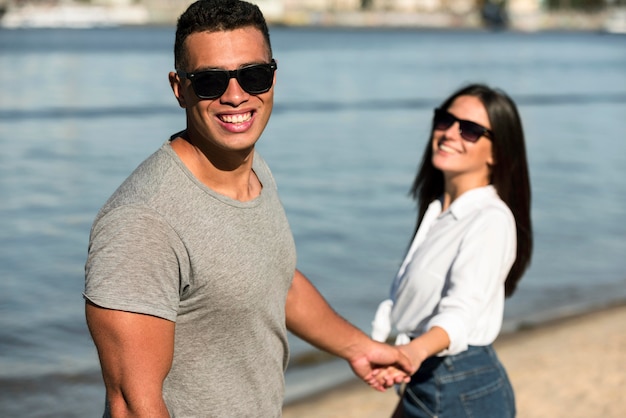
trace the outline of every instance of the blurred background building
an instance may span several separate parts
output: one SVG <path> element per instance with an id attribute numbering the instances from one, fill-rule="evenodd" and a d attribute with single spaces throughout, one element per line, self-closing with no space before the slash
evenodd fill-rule
<path id="1" fill-rule="evenodd" d="M 250 0 L 260 6 L 270 24 L 283 25 L 345 26 L 433 27 L 442 28 L 476 28 L 485 27 L 497 29 L 503 28 L 528 31 L 551 29 L 600 30 L 626 33 L 626 0 Z M 0 24 L 4 27 L 44 27 L 59 26 L 78 27 L 124 25 L 173 25 L 177 17 L 193 0 L 0 0 Z"/>

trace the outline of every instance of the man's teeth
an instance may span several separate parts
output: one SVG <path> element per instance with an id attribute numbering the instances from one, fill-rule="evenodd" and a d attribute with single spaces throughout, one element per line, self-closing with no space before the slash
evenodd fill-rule
<path id="1" fill-rule="evenodd" d="M 249 112 L 244 114 L 228 115 L 223 115 L 220 117 L 222 121 L 229 123 L 236 123 L 234 124 L 246 122 L 251 119 L 252 114 Z"/>

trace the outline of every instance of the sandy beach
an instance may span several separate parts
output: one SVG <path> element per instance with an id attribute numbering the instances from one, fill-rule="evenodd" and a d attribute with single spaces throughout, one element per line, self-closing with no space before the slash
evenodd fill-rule
<path id="1" fill-rule="evenodd" d="M 588 418 L 592 417 L 621 418 L 626 415 L 626 303 L 586 314 L 554 321 L 499 337 L 494 346 L 510 376 L 515 392 L 519 418 Z M 390 416 L 399 398 L 392 389 L 382 393 L 373 391 L 363 383 L 355 381 L 314 397 L 286 406 L 283 411 L 283 418 L 378 418 Z"/>

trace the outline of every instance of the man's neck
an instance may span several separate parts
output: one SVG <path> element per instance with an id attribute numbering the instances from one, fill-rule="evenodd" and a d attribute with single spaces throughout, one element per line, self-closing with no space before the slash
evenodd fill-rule
<path id="1" fill-rule="evenodd" d="M 218 193 L 239 201 L 250 201 L 259 196 L 262 187 L 260 182 L 252 168 L 254 148 L 238 152 L 229 152 L 201 147 L 193 143 L 183 135 L 170 141 L 172 148 L 186 166 L 197 179 L 211 189 Z"/>

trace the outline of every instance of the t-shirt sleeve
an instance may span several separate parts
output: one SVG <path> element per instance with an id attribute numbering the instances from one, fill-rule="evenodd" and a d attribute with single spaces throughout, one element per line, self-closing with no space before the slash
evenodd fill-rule
<path id="1" fill-rule="evenodd" d="M 184 246 L 175 231 L 156 213 L 141 207 L 125 206 L 114 209 L 98 219 L 92 229 L 87 260 L 85 268 L 85 286 L 84 297 L 92 303 L 105 308 L 151 315 L 172 321 L 176 320 L 181 291 L 181 262 L 186 254 Z"/>

